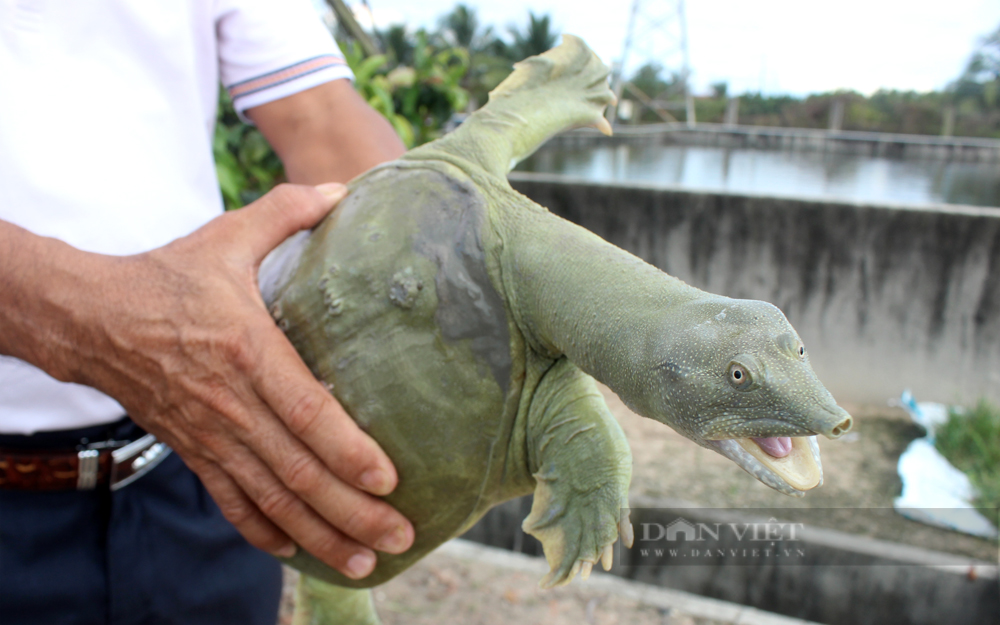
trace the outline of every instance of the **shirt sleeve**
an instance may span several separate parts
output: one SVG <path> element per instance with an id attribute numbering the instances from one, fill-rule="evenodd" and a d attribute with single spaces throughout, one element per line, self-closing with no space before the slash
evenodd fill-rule
<path id="1" fill-rule="evenodd" d="M 267 103 L 333 80 L 353 77 L 335 41 L 309 0 L 219 0 L 216 23 L 221 82 L 227 90 L 240 117 L 249 122 L 244 114 L 247 109 Z"/>

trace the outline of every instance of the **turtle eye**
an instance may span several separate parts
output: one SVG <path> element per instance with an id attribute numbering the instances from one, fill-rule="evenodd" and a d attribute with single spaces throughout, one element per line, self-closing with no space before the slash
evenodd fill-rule
<path id="1" fill-rule="evenodd" d="M 750 373 L 744 366 L 734 362 L 730 366 L 728 374 L 728 378 L 731 385 L 735 388 L 742 390 L 747 388 L 751 385 L 752 381 Z"/>
<path id="2" fill-rule="evenodd" d="M 797 351 L 797 353 L 800 359 L 804 359 L 805 357 L 805 349 L 804 345 L 800 344 L 799 345 Z"/>

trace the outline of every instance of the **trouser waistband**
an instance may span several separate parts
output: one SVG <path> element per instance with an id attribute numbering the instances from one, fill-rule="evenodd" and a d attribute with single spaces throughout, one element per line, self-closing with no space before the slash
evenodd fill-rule
<path id="1" fill-rule="evenodd" d="M 100 441 L 117 440 L 135 441 L 147 433 L 127 416 L 112 423 L 90 426 L 84 428 L 65 430 L 42 431 L 27 435 L 0 433 L 0 448 L 38 450 L 71 449 Z"/>
<path id="2" fill-rule="evenodd" d="M 170 453 L 170 449 L 127 418 L 114 423 L 72 430 L 38 432 L 31 435 L 0 435 L 0 488 L 7 490 L 34 490 L 47 491 L 70 490 L 89 490 L 106 487 L 115 490 L 125 486 L 151 470 Z"/>

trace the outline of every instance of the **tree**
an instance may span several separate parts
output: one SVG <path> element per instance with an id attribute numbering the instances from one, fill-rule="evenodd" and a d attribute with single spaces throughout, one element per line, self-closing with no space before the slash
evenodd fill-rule
<path id="1" fill-rule="evenodd" d="M 377 34 L 382 48 L 388 56 L 392 65 L 412 65 L 416 44 L 404 24 L 395 24 L 388 27 L 385 31 Z"/>
<path id="2" fill-rule="evenodd" d="M 974 99 L 984 108 L 990 109 L 1000 107 L 1000 27 L 995 31 L 984 38 L 980 43 L 978 48 L 969 61 L 964 72 L 952 87 L 957 100 Z"/>
<path id="3" fill-rule="evenodd" d="M 680 86 L 680 76 L 675 73 L 665 80 L 662 75 L 663 71 L 662 65 L 654 62 L 643 64 L 628 81 L 648 96 L 654 100 L 670 93 Z"/>
<path id="4" fill-rule="evenodd" d="M 956 135 L 985 136 L 1000 137 L 1000 27 L 981 40 L 961 76 L 949 86 L 948 93 L 952 109 L 955 113 L 954 130 Z"/>
<path id="5" fill-rule="evenodd" d="M 464 48 L 471 52 L 477 52 L 481 50 L 488 39 L 492 38 L 493 34 L 491 26 L 480 32 L 480 23 L 475 9 L 460 3 L 451 12 L 446 14 L 439 19 L 439 32 L 447 45 Z"/>
<path id="6" fill-rule="evenodd" d="M 475 9 L 459 3 L 452 11 L 439 19 L 439 29 L 437 37 L 442 46 L 464 49 L 469 55 L 469 70 L 460 84 L 469 92 L 469 109 L 473 110 L 486 101 L 489 92 L 511 73 L 512 68 L 506 52 L 506 44 L 497 38 L 492 27 L 481 28 Z"/>
<path id="7" fill-rule="evenodd" d="M 552 30 L 551 18 L 548 14 L 537 16 L 529 10 L 529 21 L 523 32 L 513 25 L 508 29 L 513 39 L 508 51 L 509 58 L 515 62 L 531 56 L 543 53 L 555 46 L 559 34 Z"/>

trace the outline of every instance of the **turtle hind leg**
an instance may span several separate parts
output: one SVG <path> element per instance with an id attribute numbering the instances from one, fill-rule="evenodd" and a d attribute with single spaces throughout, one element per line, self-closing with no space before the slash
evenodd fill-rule
<path id="1" fill-rule="evenodd" d="M 301 575 L 296 590 L 295 610 L 292 625 L 381 625 L 374 606 L 370 589 L 353 589 L 332 585 L 306 575 Z"/>
<path id="2" fill-rule="evenodd" d="M 631 476 L 631 454 L 623 432 L 607 407 L 593 380 L 565 358 L 555 363 L 542 379 L 529 410 L 528 425 L 529 464 L 537 484 L 531 512 L 522 525 L 524 531 L 540 539 L 551 571 L 540 583 L 543 588 L 567 584 L 579 572 L 585 579 L 598 561 L 607 569 L 611 567 L 613 554 L 612 545 L 621 534 L 624 544 L 632 546 L 632 526 L 621 510 L 628 507 L 628 489 Z"/>

